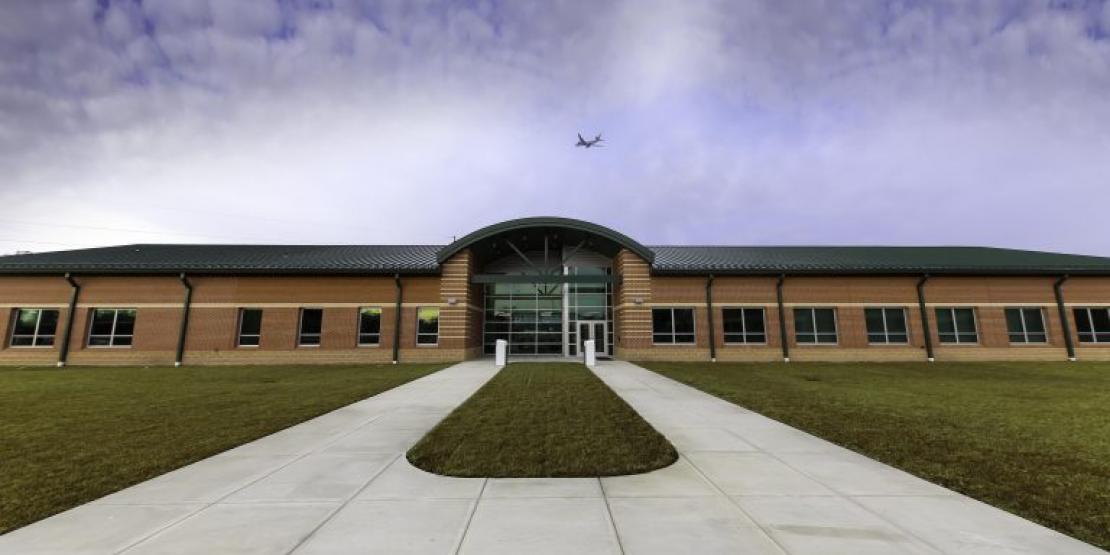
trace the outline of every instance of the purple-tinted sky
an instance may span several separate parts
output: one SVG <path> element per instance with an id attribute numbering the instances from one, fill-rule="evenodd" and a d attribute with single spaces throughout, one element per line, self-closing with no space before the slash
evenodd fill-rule
<path id="1" fill-rule="evenodd" d="M 568 215 L 612 226 L 647 244 L 980 244 L 1110 255 L 1110 1 L 897 2 L 669 1 L 551 2 L 159 1 L 6 1 L 0 23 L 0 253 L 136 242 L 443 243 L 488 223 L 530 215 Z M 572 147 L 576 132 L 606 134 L 606 149 Z"/>

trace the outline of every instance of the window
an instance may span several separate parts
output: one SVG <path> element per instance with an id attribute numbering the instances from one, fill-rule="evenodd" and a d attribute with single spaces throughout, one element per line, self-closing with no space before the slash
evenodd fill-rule
<path id="1" fill-rule="evenodd" d="M 652 310 L 653 332 L 653 344 L 693 344 L 695 340 L 694 319 L 694 310 L 690 308 L 658 308 Z"/>
<path id="2" fill-rule="evenodd" d="M 795 308 L 794 313 L 796 342 L 800 344 L 832 344 L 837 343 L 837 330 L 835 310 L 831 308 Z"/>
<path id="3" fill-rule="evenodd" d="M 298 340 L 298 346 L 319 346 L 321 342 L 322 318 L 323 310 L 316 308 L 302 308 L 300 312 L 300 320 Z"/>
<path id="4" fill-rule="evenodd" d="M 243 347 L 255 347 L 259 346 L 260 340 L 262 317 L 262 309 L 240 309 L 238 346 Z"/>
<path id="5" fill-rule="evenodd" d="M 381 312 L 381 308 L 361 308 L 359 315 L 359 326 L 358 345 L 378 345 L 380 341 Z"/>
<path id="6" fill-rule="evenodd" d="M 136 313 L 136 309 L 94 309 L 93 311 L 88 343 L 89 346 L 114 347 L 132 346 Z"/>
<path id="7" fill-rule="evenodd" d="M 905 308 L 865 308 L 865 318 L 869 344 L 904 344 L 908 342 Z"/>
<path id="8" fill-rule="evenodd" d="M 725 343 L 766 343 L 764 308 L 724 308 L 722 312 Z"/>
<path id="9" fill-rule="evenodd" d="M 1110 342 L 1110 308 L 1075 308 L 1074 313 L 1079 341 L 1089 343 L 1105 343 Z"/>
<path id="10" fill-rule="evenodd" d="M 938 335 L 941 343 L 954 343 L 959 344 L 974 343 L 978 341 L 975 315 L 973 308 L 936 308 Z"/>
<path id="11" fill-rule="evenodd" d="M 9 344 L 14 347 L 40 347 L 53 345 L 59 314 L 59 310 L 41 309 L 17 309 L 15 313 L 13 328 Z"/>
<path id="12" fill-rule="evenodd" d="M 440 309 L 433 307 L 417 308 L 417 345 L 438 345 L 439 319 Z"/>
<path id="13" fill-rule="evenodd" d="M 1005 313 L 1010 343 L 1047 343 L 1047 337 L 1042 310 L 1038 308 L 1006 308 Z"/>

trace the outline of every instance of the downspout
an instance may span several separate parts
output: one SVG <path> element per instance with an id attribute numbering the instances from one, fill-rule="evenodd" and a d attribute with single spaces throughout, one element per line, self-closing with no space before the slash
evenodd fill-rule
<path id="1" fill-rule="evenodd" d="M 930 276 L 925 273 L 918 282 L 916 287 L 923 334 L 927 357 L 928 362 L 935 361 L 928 315 L 926 307 L 924 288 Z"/>
<path id="2" fill-rule="evenodd" d="M 1070 277 L 1065 274 L 1058 279 L 1054 284 L 1054 291 L 1062 328 L 1068 360 L 1073 361 L 1077 360 L 1063 295 L 1062 286 Z"/>
<path id="3" fill-rule="evenodd" d="M 57 367 L 64 367 L 67 361 L 69 350 L 71 336 L 76 313 L 76 309 L 80 291 L 80 285 L 75 282 L 70 273 L 67 272 L 63 278 L 69 283 L 72 288 L 71 297 L 69 304 L 66 326 L 64 332 L 62 341 L 59 352 L 59 358 L 57 362 Z"/>
<path id="4" fill-rule="evenodd" d="M 783 286 L 786 275 L 782 273 L 778 278 L 776 285 L 777 304 L 779 316 L 779 325 L 780 337 L 783 361 L 788 363 L 790 360 L 784 304 Z"/>
<path id="5" fill-rule="evenodd" d="M 185 290 L 183 305 L 183 311 L 176 351 L 174 366 L 179 368 L 182 364 L 188 326 L 193 288 L 191 284 L 188 280 L 185 273 L 181 273 L 179 279 Z"/>
<path id="6" fill-rule="evenodd" d="M 712 300 L 712 286 L 714 278 L 711 273 L 707 278 L 706 287 L 706 299 L 708 315 L 709 339 L 710 354 L 711 362 L 716 362 L 715 328 L 714 323 L 714 314 Z"/>
<path id="7" fill-rule="evenodd" d="M 395 282 L 397 294 L 395 312 L 395 319 L 393 339 L 392 364 L 397 364 L 399 361 L 399 349 L 401 325 L 403 290 L 400 274 L 395 274 Z"/>

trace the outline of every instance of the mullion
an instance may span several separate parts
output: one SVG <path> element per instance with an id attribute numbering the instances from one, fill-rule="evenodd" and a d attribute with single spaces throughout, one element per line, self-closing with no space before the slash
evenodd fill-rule
<path id="1" fill-rule="evenodd" d="M 32 338 L 32 346 L 39 346 L 39 341 L 41 322 L 42 316 L 44 311 L 40 309 L 37 312 L 37 316 L 34 330 Z"/>
<path id="2" fill-rule="evenodd" d="M 33 335 L 32 340 L 32 346 L 39 346 L 39 340 L 41 321 L 43 313 L 41 309 L 37 311 L 37 316 Z"/>

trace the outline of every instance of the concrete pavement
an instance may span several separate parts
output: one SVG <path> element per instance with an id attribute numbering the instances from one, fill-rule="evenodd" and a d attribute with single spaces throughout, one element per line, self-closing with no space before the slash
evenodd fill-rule
<path id="1" fill-rule="evenodd" d="M 1104 553 L 1095 548 L 960 495 L 625 362 L 601 362 L 596 373 L 677 447 L 681 456 L 675 465 L 647 474 L 596 479 L 469 479 L 435 476 L 411 467 L 403 455 L 425 432 L 496 373 L 491 363 L 482 359 L 458 365 L 0 537 L 0 553 L 531 553 L 765 553 L 769 554 L 966 553 Z"/>

